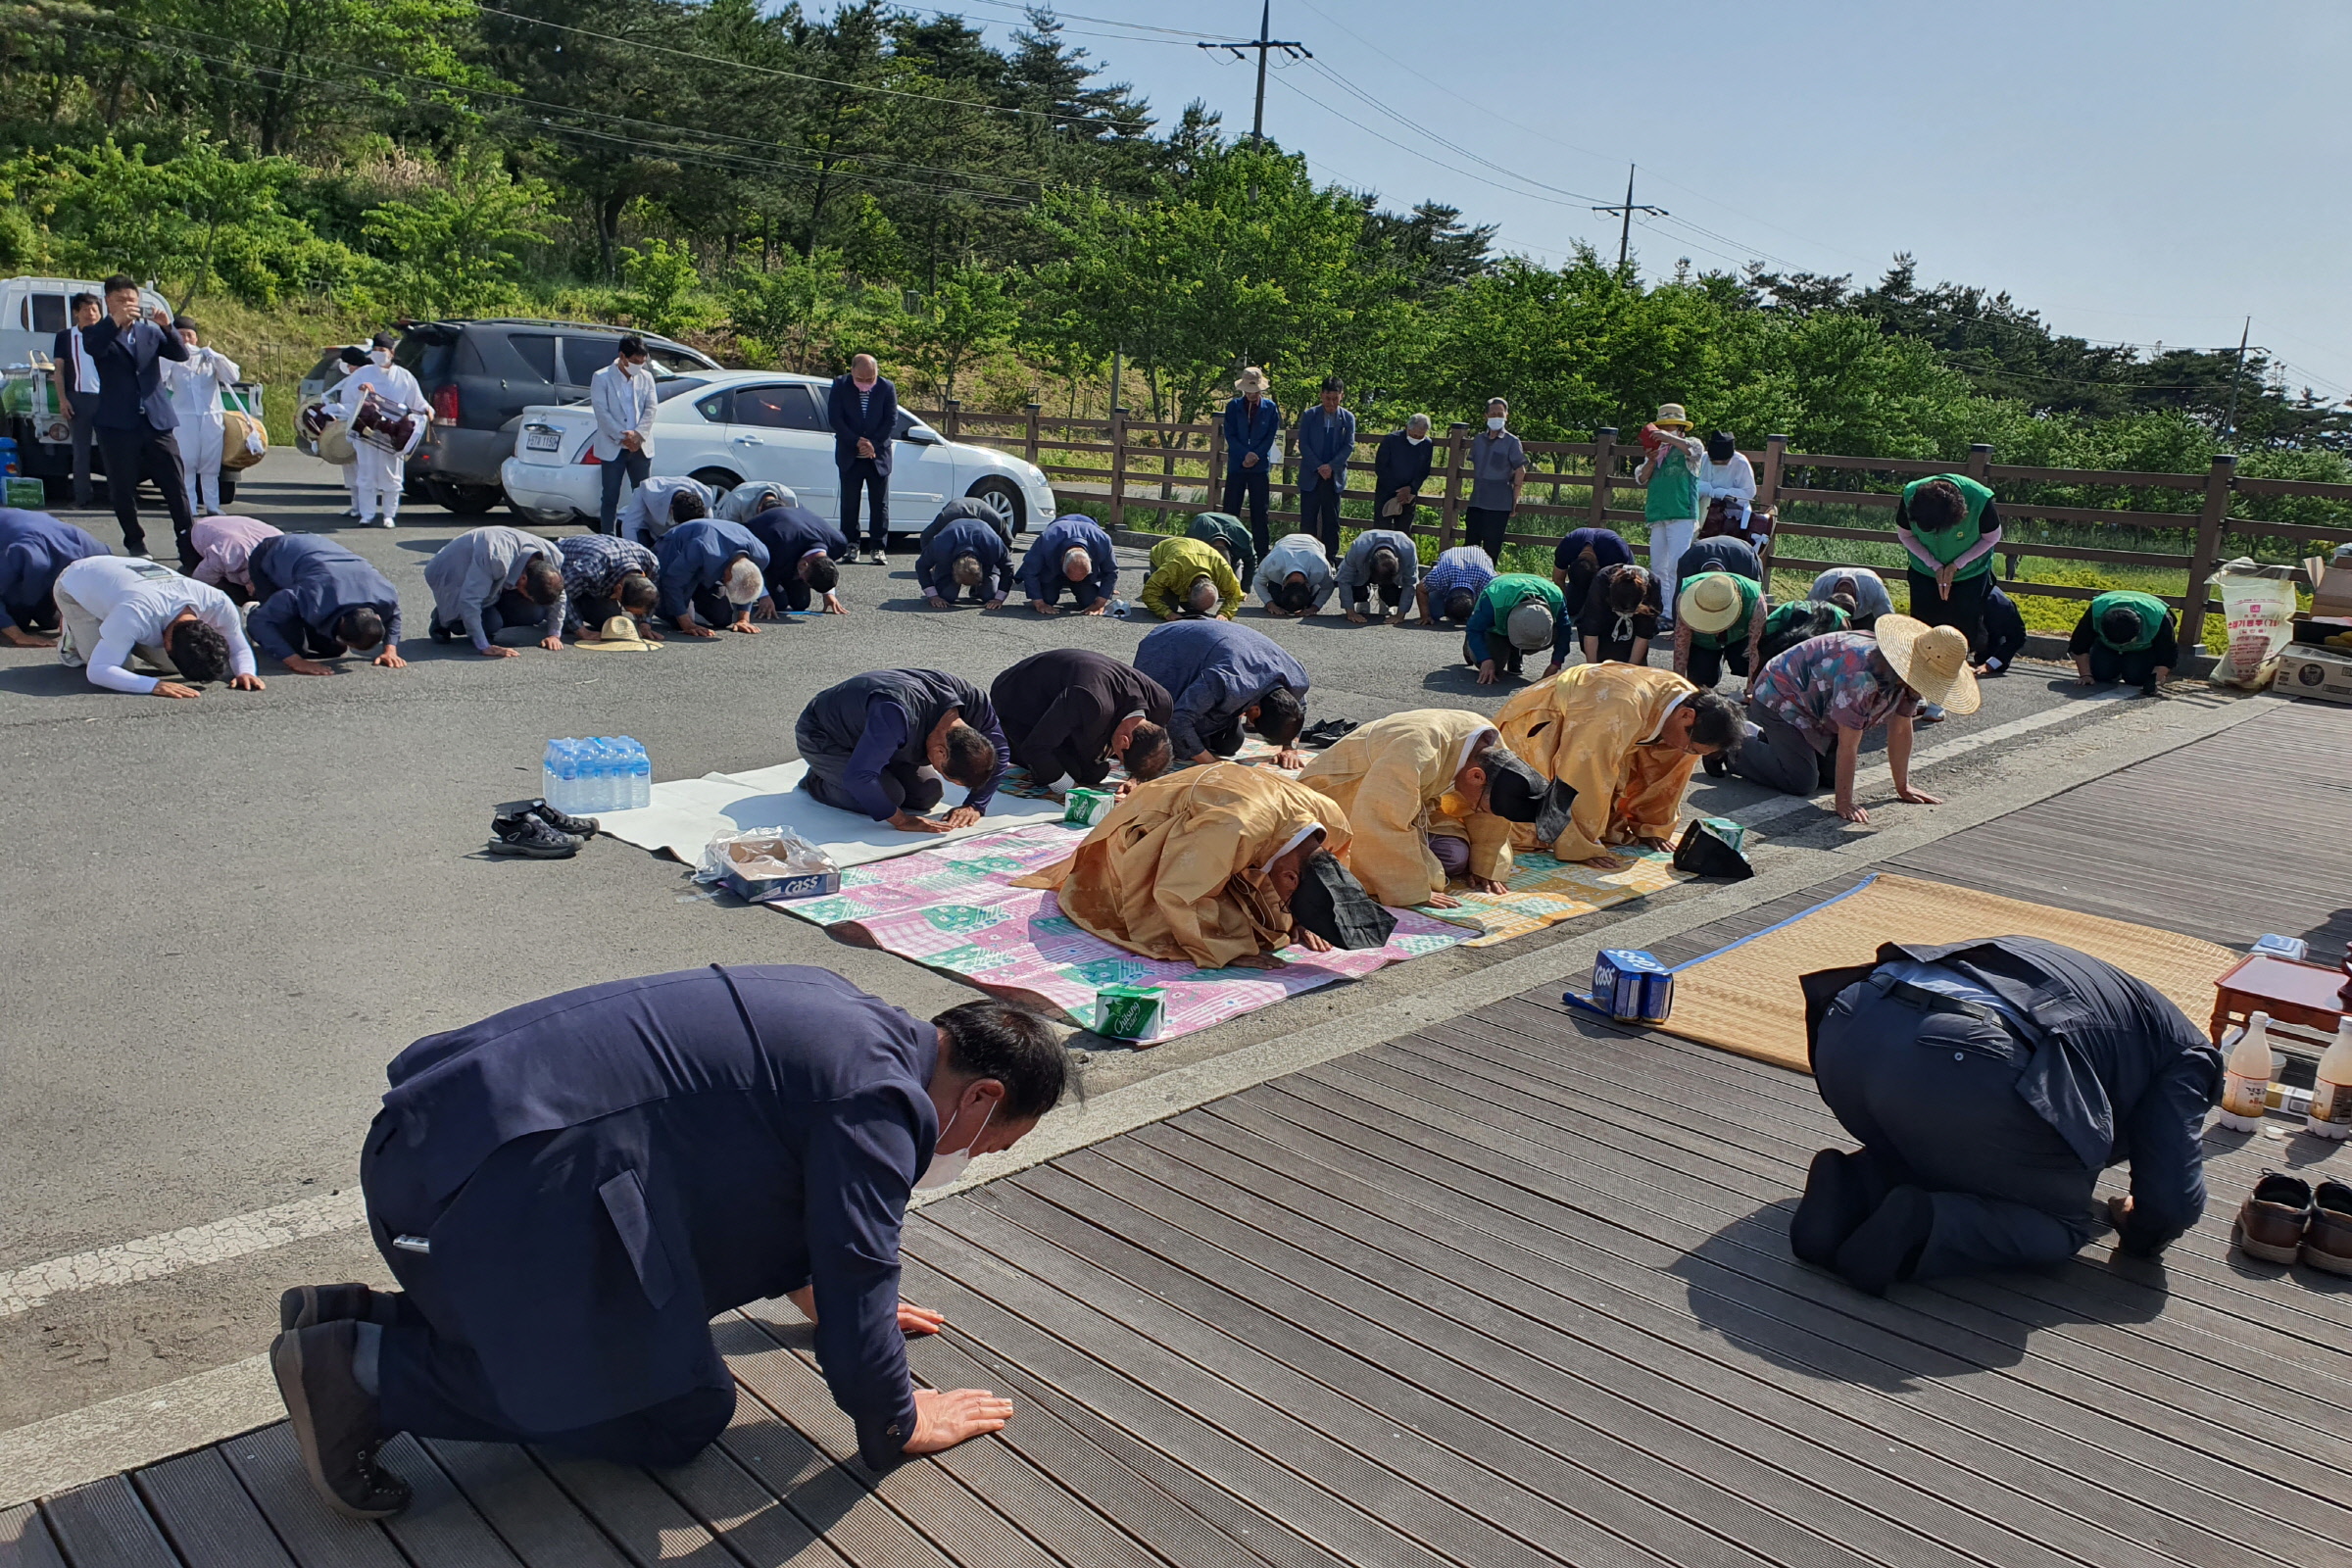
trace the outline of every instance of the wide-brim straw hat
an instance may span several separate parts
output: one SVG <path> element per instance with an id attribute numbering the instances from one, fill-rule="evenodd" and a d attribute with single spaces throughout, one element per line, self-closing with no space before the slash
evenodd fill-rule
<path id="1" fill-rule="evenodd" d="M 1235 390 L 1246 393 L 1252 391 L 1263 392 L 1268 384 L 1265 374 L 1261 368 L 1254 367 L 1247 367 L 1240 373 L 1234 382 Z"/>
<path id="2" fill-rule="evenodd" d="M 1656 416 L 1651 422 L 1663 428 L 1689 429 L 1693 424 L 1687 416 L 1684 406 L 1677 403 L 1667 403 L 1659 406 Z"/>
<path id="3" fill-rule="evenodd" d="M 1930 626 L 1908 614 L 1880 615 L 1874 629 L 1882 653 L 1898 675 L 1925 703 L 1936 704 L 1957 716 L 1976 712 L 1981 705 L 1981 691 L 1969 662 L 1968 636 L 1956 626 Z"/>
<path id="4" fill-rule="evenodd" d="M 1730 629 L 1739 618 L 1740 596 L 1735 584 L 1722 574 L 1708 574 L 1691 583 L 1679 596 L 1677 616 L 1698 634 L 1717 635 Z"/>
<path id="5" fill-rule="evenodd" d="M 581 640 L 575 645 L 578 649 L 590 651 L 642 652 L 659 651 L 661 645 L 644 640 L 633 617 L 623 614 L 611 617 L 603 624 L 598 640 Z"/>

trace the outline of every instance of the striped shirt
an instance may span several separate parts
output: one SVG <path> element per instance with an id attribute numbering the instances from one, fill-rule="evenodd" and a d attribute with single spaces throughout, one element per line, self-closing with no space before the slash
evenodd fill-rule
<path id="1" fill-rule="evenodd" d="M 609 598 L 621 579 L 634 572 L 652 577 L 659 567 L 655 552 L 645 546 L 612 535 L 580 534 L 559 537 L 552 542 L 560 553 L 567 605 L 575 608 L 588 598 Z M 574 626 L 581 624 L 575 612 L 571 619 Z"/>
<path id="2" fill-rule="evenodd" d="M 1497 573 L 1486 551 L 1477 546 L 1460 546 L 1444 552 L 1422 577 L 1422 585 L 1427 591 L 1430 603 L 1442 610 L 1447 598 L 1455 591 L 1465 589 L 1475 594 L 1482 592 Z"/>

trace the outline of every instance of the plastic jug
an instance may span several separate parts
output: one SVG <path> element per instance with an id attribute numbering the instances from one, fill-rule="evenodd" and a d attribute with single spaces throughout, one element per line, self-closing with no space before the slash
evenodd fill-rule
<path id="1" fill-rule="evenodd" d="M 2320 1058 L 2306 1129 L 2315 1135 L 2333 1140 L 2352 1138 L 2352 1016 L 2339 1021 L 2335 1038 Z"/>
<path id="2" fill-rule="evenodd" d="M 2271 1021 L 2267 1012 L 2255 1011 L 2244 1028 L 2236 1032 L 2226 1059 L 2225 1087 L 2219 1120 L 2223 1126 L 2244 1133 L 2260 1128 L 2273 1074 L 2273 1057 L 2267 1032 Z"/>

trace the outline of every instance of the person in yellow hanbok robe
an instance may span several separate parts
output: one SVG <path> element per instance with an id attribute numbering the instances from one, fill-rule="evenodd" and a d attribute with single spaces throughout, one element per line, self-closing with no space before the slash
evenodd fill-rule
<path id="1" fill-rule="evenodd" d="M 1364 724 L 1309 761 L 1298 781 L 1339 803 L 1355 834 L 1347 864 L 1371 895 L 1386 906 L 1454 907 L 1460 902 L 1446 892 L 1449 875 L 1463 875 L 1478 891 L 1500 894 L 1509 871 L 1513 823 L 1536 820 L 1545 782 L 1505 747 L 1496 728 L 1479 712 L 1448 709 L 1406 710 Z"/>
<path id="2" fill-rule="evenodd" d="M 1555 858 L 1619 870 L 1631 862 L 1608 852 L 1611 845 L 1668 849 L 1690 775 L 1701 757 L 1736 749 L 1745 729 L 1740 708 L 1730 700 L 1662 668 L 1612 662 L 1579 665 L 1520 691 L 1498 710 L 1494 721 L 1509 747 L 1545 776 L 1577 791 L 1566 822 L 1546 847 Z M 1539 825 L 1515 831 L 1515 843 L 1540 845 Z"/>
<path id="3" fill-rule="evenodd" d="M 1056 890 L 1062 912 L 1083 929 L 1150 958 L 1192 961 L 1202 967 L 1284 968 L 1276 954 L 1294 942 L 1313 953 L 1329 951 L 1333 943 L 1295 924 L 1290 906 L 1309 858 L 1321 852 L 1344 858 L 1353 840 L 1347 814 L 1332 799 L 1266 768 L 1220 762 L 1183 770 L 1137 786 L 1091 831 L 1072 856 L 1015 880 L 1015 885 Z"/>

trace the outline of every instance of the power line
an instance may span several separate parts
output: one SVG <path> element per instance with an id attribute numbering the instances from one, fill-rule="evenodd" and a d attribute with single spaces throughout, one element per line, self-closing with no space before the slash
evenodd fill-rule
<path id="1" fill-rule="evenodd" d="M 1621 216 L 1622 220 L 1618 268 L 1621 273 L 1626 267 L 1632 218 L 1637 211 L 1660 219 L 1670 216 L 1667 210 L 1655 206 L 1638 205 L 1634 202 L 1635 171 L 1637 166 L 1630 164 L 1625 202 L 1617 205 L 1593 205 L 1592 212 Z"/>
<path id="2" fill-rule="evenodd" d="M 1299 40 L 1275 40 L 1270 37 L 1270 0 L 1262 0 L 1260 32 L 1256 39 L 1238 42 L 1203 41 L 1197 44 L 1199 49 L 1229 52 L 1238 60 L 1244 58 L 1247 52 L 1253 51 L 1257 54 L 1256 82 L 1251 138 L 1253 146 L 1262 146 L 1265 93 L 1269 56 L 1278 50 L 1290 59 L 1312 59 L 1312 53 Z"/>

